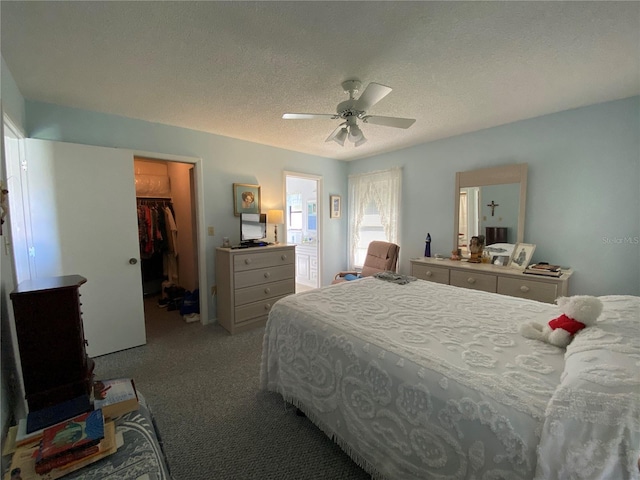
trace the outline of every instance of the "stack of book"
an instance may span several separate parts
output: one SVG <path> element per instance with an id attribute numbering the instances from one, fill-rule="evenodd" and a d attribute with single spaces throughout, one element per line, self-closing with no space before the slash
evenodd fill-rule
<path id="1" fill-rule="evenodd" d="M 2 453 L 13 453 L 11 469 L 20 468 L 23 478 L 46 479 L 51 480 L 59 478 L 116 452 L 117 447 L 115 424 L 110 420 L 139 408 L 138 397 L 133 380 L 129 378 L 95 381 L 91 397 L 76 399 L 36 412 L 30 412 L 26 418 L 19 421 L 18 425 L 10 428 L 11 452 Z"/>
<path id="2" fill-rule="evenodd" d="M 563 267 L 556 265 L 549 264 L 545 263 L 541 263 L 537 264 L 533 264 L 528 266 L 524 271 L 525 274 L 540 275 L 545 276 L 556 277 L 560 277 L 563 273 Z"/>
<path id="3" fill-rule="evenodd" d="M 16 449 L 11 460 L 10 472 L 20 472 L 21 479 L 55 480 L 82 468 L 116 452 L 119 446 L 116 434 L 115 424 L 111 421 L 105 422 L 99 410 L 84 415 L 88 416 L 93 414 L 93 419 L 75 418 L 44 430 L 42 437 L 39 443 L 23 446 Z M 76 442 L 70 440 L 80 430 L 86 428 L 87 421 L 94 426 L 89 427 L 93 433 Z M 99 436 L 100 420 L 103 428 L 102 438 L 95 444 L 95 435 Z"/>
<path id="4" fill-rule="evenodd" d="M 48 473 L 55 468 L 63 467 L 70 463 L 100 453 L 99 444 L 105 435 L 105 426 L 102 411 L 98 409 L 78 416 L 44 430 L 39 446 L 35 461 L 35 472 L 41 475 Z"/>

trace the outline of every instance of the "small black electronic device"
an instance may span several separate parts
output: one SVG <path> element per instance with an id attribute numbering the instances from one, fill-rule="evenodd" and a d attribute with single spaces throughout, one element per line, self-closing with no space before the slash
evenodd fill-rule
<path id="1" fill-rule="evenodd" d="M 267 223 L 266 214 L 248 213 L 241 213 L 240 230 L 241 246 L 249 247 L 254 246 L 265 246 L 269 244 L 264 241 L 267 236 Z"/>

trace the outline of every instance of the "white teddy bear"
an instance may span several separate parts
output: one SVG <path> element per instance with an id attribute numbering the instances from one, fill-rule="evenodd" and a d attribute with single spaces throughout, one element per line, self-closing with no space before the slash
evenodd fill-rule
<path id="1" fill-rule="evenodd" d="M 556 301 L 563 314 L 544 325 L 532 322 L 521 325 L 520 332 L 525 338 L 536 339 L 559 347 L 564 348 L 569 344 L 576 333 L 584 328 L 595 324 L 602 311 L 603 307 L 601 300 L 596 297 L 583 295 L 584 296 L 559 297 Z"/>

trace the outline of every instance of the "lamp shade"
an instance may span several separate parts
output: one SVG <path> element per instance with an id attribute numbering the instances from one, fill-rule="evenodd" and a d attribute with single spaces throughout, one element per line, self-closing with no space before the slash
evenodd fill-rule
<path id="1" fill-rule="evenodd" d="M 342 146 L 344 146 L 344 144 L 348 134 L 348 130 L 346 128 L 342 128 L 333 138 L 334 141 Z"/>
<path id="2" fill-rule="evenodd" d="M 359 127 L 358 126 L 354 124 L 355 125 L 351 125 L 349 132 L 349 137 L 348 137 L 351 142 L 355 143 L 363 138 L 363 134 Z"/>
<path id="3" fill-rule="evenodd" d="M 284 222 L 283 210 L 268 210 L 267 215 L 268 223 L 275 224 L 283 224 Z"/>

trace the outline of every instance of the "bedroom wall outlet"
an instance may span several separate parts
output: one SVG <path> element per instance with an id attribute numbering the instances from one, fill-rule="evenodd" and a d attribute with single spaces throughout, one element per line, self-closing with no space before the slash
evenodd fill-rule
<path id="1" fill-rule="evenodd" d="M 208 235 L 210 236 L 214 236 L 214 228 L 213 226 L 209 226 L 208 229 Z"/>

